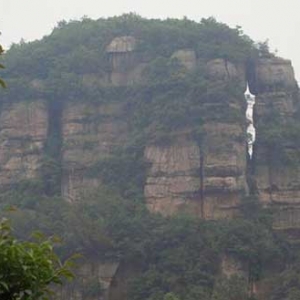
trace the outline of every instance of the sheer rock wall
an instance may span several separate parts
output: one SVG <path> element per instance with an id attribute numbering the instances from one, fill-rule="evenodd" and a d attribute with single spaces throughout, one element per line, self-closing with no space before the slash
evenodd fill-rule
<path id="1" fill-rule="evenodd" d="M 47 104 L 42 100 L 38 101 L 7 103 L 2 104 L 0 118 L 0 182 L 1 188 L 12 187 L 22 181 L 38 179 L 43 155 L 44 145 L 47 139 L 48 123 Z"/>
<path id="2" fill-rule="evenodd" d="M 278 58 L 260 59 L 256 66 L 255 80 L 256 84 L 252 87 L 256 93 L 255 117 L 259 127 L 257 128 L 258 136 L 258 140 L 255 149 L 254 172 L 260 200 L 265 206 L 271 206 L 276 208 L 277 213 L 275 219 L 274 227 L 280 229 L 299 228 L 300 224 L 300 171 L 298 161 L 300 153 L 297 146 L 293 140 L 283 141 L 278 140 L 278 145 L 272 146 L 260 141 L 260 132 L 269 124 L 263 123 L 268 114 L 271 109 L 283 126 L 296 119 L 295 113 L 296 113 L 299 103 L 298 87 L 294 76 L 294 72 L 290 61 Z M 281 153 L 282 153 L 294 160 L 287 163 Z M 280 147 L 280 151 L 276 149 Z"/>

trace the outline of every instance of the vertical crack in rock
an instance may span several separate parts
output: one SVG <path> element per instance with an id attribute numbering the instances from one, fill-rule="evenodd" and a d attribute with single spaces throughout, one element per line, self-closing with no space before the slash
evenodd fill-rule
<path id="1" fill-rule="evenodd" d="M 48 106 L 48 126 L 47 139 L 45 145 L 43 162 L 42 167 L 42 176 L 44 184 L 44 190 L 47 196 L 60 195 L 61 193 L 61 159 L 62 137 L 62 103 L 58 99 L 53 101 L 49 101 Z"/>
<path id="2" fill-rule="evenodd" d="M 253 153 L 253 146 L 255 142 L 256 138 L 256 132 L 255 128 L 253 124 L 253 108 L 255 104 L 255 96 L 250 93 L 248 82 L 247 84 L 247 88 L 244 95 L 247 103 L 246 115 L 247 125 L 247 143 L 248 153 L 250 157 L 250 159 L 252 159 Z"/>

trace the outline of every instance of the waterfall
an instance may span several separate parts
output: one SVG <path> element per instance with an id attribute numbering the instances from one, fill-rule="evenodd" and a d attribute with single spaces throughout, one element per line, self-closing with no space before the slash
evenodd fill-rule
<path id="1" fill-rule="evenodd" d="M 247 125 L 247 144 L 248 152 L 251 160 L 253 153 L 253 146 L 255 142 L 256 138 L 256 132 L 255 128 L 253 124 L 253 108 L 255 104 L 255 96 L 251 94 L 248 83 L 247 82 L 247 87 L 244 95 L 247 103 L 246 115 Z"/>

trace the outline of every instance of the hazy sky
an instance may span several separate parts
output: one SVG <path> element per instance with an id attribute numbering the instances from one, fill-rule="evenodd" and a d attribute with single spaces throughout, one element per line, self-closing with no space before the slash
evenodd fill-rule
<path id="1" fill-rule="evenodd" d="M 184 16 L 198 21 L 203 17 L 215 16 L 218 21 L 226 23 L 231 26 L 241 25 L 245 33 L 256 41 L 263 41 L 268 39 L 272 50 L 277 49 L 280 56 L 291 59 L 299 82 L 300 80 L 300 33 L 297 34 L 297 29 L 300 29 L 300 0 L 86 0 L 82 1 L 78 0 L 0 0 L 0 29 L 2 33 L 0 41 L 6 48 L 13 42 L 19 42 L 22 37 L 27 41 L 38 39 L 50 33 L 59 20 L 79 19 L 85 15 L 94 19 L 122 14 L 128 12 L 135 12 L 145 17 L 160 18 L 175 17 L 180 18 Z"/>

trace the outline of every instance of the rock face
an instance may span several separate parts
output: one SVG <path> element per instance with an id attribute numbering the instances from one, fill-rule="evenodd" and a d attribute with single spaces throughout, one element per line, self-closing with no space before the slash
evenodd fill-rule
<path id="1" fill-rule="evenodd" d="M 203 170 L 203 193 L 204 191 L 203 216 L 206 219 L 221 219 L 235 216 L 238 212 L 241 196 L 247 193 L 246 176 L 246 158 L 244 136 L 244 127 L 235 124 L 213 123 L 209 123 L 205 125 L 206 131 L 205 152 Z"/>
<path id="2" fill-rule="evenodd" d="M 180 211 L 185 210 L 205 219 L 219 219 L 230 218 L 238 214 L 241 197 L 247 193 L 246 173 L 247 165 L 245 125 L 227 120 L 222 121 L 221 112 L 225 109 L 234 115 L 238 114 L 243 117 L 245 105 L 242 92 L 239 99 L 225 99 L 214 97 L 203 101 L 200 105 L 208 111 L 203 128 L 206 136 L 200 145 L 194 140 L 185 135 L 170 144 L 162 146 L 150 145 L 145 149 L 145 159 L 152 164 L 146 182 L 145 195 L 148 206 L 151 211 L 160 212 L 167 215 Z M 230 82 L 238 82 L 245 87 L 245 71 L 241 66 L 237 67 L 233 64 L 222 59 L 215 59 L 207 63 L 208 75 L 212 81 L 217 81 L 222 84 Z M 189 60 L 191 67 L 195 62 L 190 58 L 194 55 L 187 50 L 179 50 L 172 55 L 183 63 Z M 218 120 L 215 120 L 212 111 L 218 112 Z"/>
<path id="3" fill-rule="evenodd" d="M 246 87 L 246 71 L 244 66 L 240 65 L 235 65 L 229 61 L 227 61 L 223 59 L 214 59 L 209 61 L 208 61 L 206 65 L 206 71 L 209 77 L 213 80 L 221 80 L 225 81 L 236 80 L 242 83 L 243 86 Z"/>
<path id="4" fill-rule="evenodd" d="M 293 69 L 291 63 L 291 61 L 287 60 L 277 57 L 271 58 L 263 58 L 258 60 L 255 66 L 255 93 L 259 94 L 267 92 L 271 90 L 285 90 L 294 89 L 297 85 L 295 78 Z"/>
<path id="5" fill-rule="evenodd" d="M 241 196 L 247 192 L 246 177 L 246 159 L 243 127 L 238 125 L 234 125 L 219 123 L 208 123 L 205 127 L 206 137 L 204 145 L 201 150 L 196 142 L 183 137 L 168 145 L 161 146 L 153 145 L 146 147 L 145 152 L 145 159 L 152 164 L 146 181 L 145 194 L 148 208 L 152 211 L 161 213 L 165 215 L 173 214 L 179 211 L 185 211 L 197 215 L 202 218 L 207 219 L 219 219 L 230 218 L 238 214 L 239 207 Z"/>
<path id="6" fill-rule="evenodd" d="M 65 108 L 63 112 L 62 129 L 63 140 L 62 161 L 63 170 L 62 187 L 62 196 L 71 201 L 76 200 L 81 192 L 85 189 L 99 184 L 99 178 L 88 175 L 88 169 L 100 160 L 107 158 L 113 150 L 125 141 L 127 131 L 123 116 L 123 108 L 122 104 L 118 103 L 103 104 L 99 103 L 79 104 L 81 103 L 70 103 Z"/>
<path id="7" fill-rule="evenodd" d="M 255 163 L 255 175 L 259 197 L 262 203 L 267 206 L 272 206 L 278 210 L 275 219 L 274 227 L 280 229 L 299 228 L 300 224 L 299 220 L 300 214 L 300 171 L 297 163 L 299 156 L 299 151 L 293 140 L 286 142 L 279 141 L 281 150 L 277 152 L 276 147 L 271 145 L 260 143 L 258 137 L 258 142 L 256 146 Z M 290 62 L 279 58 L 274 58 L 270 59 L 262 59 L 257 62 L 255 73 L 257 84 L 254 88 L 257 92 L 255 111 L 256 119 L 260 127 L 258 129 L 258 135 L 268 124 L 264 122 L 271 110 L 277 115 L 277 121 L 281 122 L 282 126 L 295 121 L 294 115 L 299 104 L 299 100 L 298 91 L 294 77 L 294 72 Z M 294 158 L 295 162 L 285 163 L 279 153 L 284 153 L 288 156 Z"/>
<path id="8" fill-rule="evenodd" d="M 109 56 L 109 60 L 111 65 L 110 81 L 112 85 L 116 86 L 120 86 L 135 83 L 140 81 L 142 72 L 145 66 L 144 64 L 139 62 L 137 53 L 135 52 L 137 40 L 132 36 L 121 36 L 123 37 L 118 37 L 112 40 L 110 44 L 107 46 L 106 51 Z"/>
<path id="9" fill-rule="evenodd" d="M 43 154 L 43 149 L 47 139 L 48 123 L 47 107 L 45 102 L 41 101 L 10 103 L 3 104 L 0 117 L 0 161 L 1 166 L 0 175 L 0 183 L 1 187 L 10 186 L 24 180 L 34 180 L 39 179 L 39 171 Z"/>
<path id="10" fill-rule="evenodd" d="M 147 205 L 150 210 L 156 212 L 160 212 L 165 215 L 169 215 L 179 211 L 186 210 L 191 211 L 199 216 L 201 213 L 201 201 L 199 196 L 200 190 L 200 147 L 194 142 L 183 139 L 175 142 L 167 146 L 158 146 L 152 145 L 145 148 L 145 157 L 152 165 L 146 181 L 145 192 L 145 196 L 147 200 Z"/>

